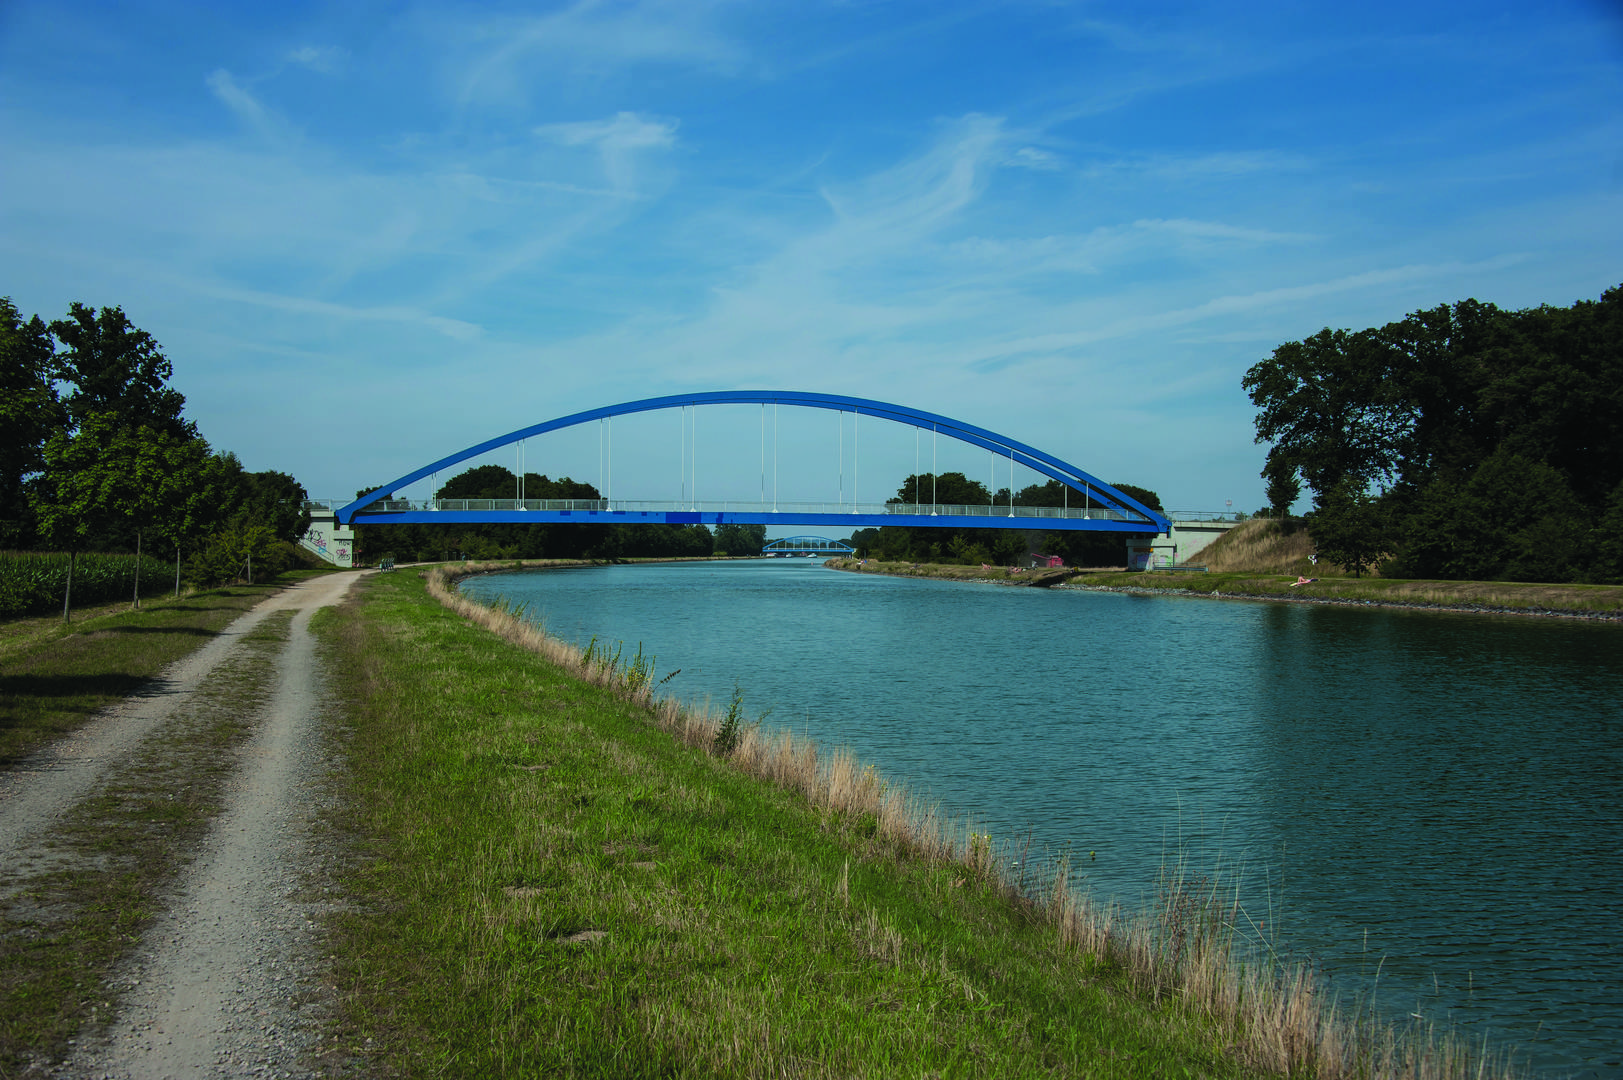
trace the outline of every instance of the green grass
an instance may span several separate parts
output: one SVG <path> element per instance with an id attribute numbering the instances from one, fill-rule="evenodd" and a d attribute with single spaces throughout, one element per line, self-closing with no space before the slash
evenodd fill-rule
<path id="1" fill-rule="evenodd" d="M 316 621 L 352 695 L 344 711 L 352 785 L 346 811 L 362 854 L 351 878 L 355 911 L 338 919 L 336 950 L 343 1014 L 335 1055 L 358 1055 L 388 1075 L 805 1076 L 1247 1076 L 1218 1027 L 1177 1004 L 1150 1005 L 1111 964 L 1062 945 L 1042 912 L 961 861 L 924 858 L 882 832 L 873 816 L 814 808 L 802 795 L 747 776 L 655 728 L 648 709 L 586 683 L 429 601 L 416 574 L 372 578 L 361 597 Z"/>
<path id="2" fill-rule="evenodd" d="M 0 622 L 0 769 L 9 768 L 43 743 L 73 731 L 100 710 L 135 693 L 166 666 L 194 651 L 236 618 L 281 587 L 281 584 L 231 587 L 192 595 L 179 601 L 148 601 L 140 610 L 130 610 L 127 600 L 77 614 L 74 622 L 64 625 L 59 615 Z"/>
<path id="3" fill-rule="evenodd" d="M 833 559 L 830 564 L 847 571 L 954 580 L 992 581 L 1011 584 L 1065 584 L 1084 587 L 1151 590 L 1282 599 L 1310 599 L 1471 609 L 1616 615 L 1623 614 L 1623 586 L 1469 581 L 1417 580 L 1343 576 L 1338 569 L 1315 571 L 1302 559 L 1302 575 L 1323 574 L 1313 584 L 1294 586 L 1299 575 L 1243 570 L 1200 572 L 1067 572 L 1038 570 L 1012 575 L 1002 568 L 984 571 L 978 567 L 944 564 L 881 563 L 868 559 L 866 566 L 853 559 Z"/>
<path id="4" fill-rule="evenodd" d="M 1623 613 L 1623 586 L 1473 581 L 1412 580 L 1371 577 L 1325 576 L 1312 584 L 1294 586 L 1297 576 L 1237 571 L 1205 573 L 1094 573 L 1071 577 L 1070 584 L 1123 588 L 1173 589 L 1193 593 L 1257 596 L 1272 598 L 1310 598 L 1406 605 L 1603 614 Z"/>
<path id="5" fill-rule="evenodd" d="M 222 804 L 239 745 L 250 733 L 251 716 L 270 690 L 273 656 L 287 636 L 293 612 L 275 612 L 243 639 L 243 651 L 213 671 L 185 710 L 171 718 L 128 759 L 115 764 L 93 792 L 70 810 L 47 838 L 0 870 L 0 1076 L 14 1076 L 61 1056 L 81 1029 L 112 1018 L 109 1010 L 118 992 L 108 981 L 160 907 L 162 894 L 195 851 Z"/>

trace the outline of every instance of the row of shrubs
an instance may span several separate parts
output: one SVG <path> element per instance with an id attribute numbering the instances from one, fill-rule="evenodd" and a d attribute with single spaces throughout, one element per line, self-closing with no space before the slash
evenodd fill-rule
<path id="1" fill-rule="evenodd" d="M 133 597 L 138 564 L 142 597 L 160 595 L 173 589 L 174 567 L 154 557 L 123 554 L 83 553 L 73 561 L 73 601 L 75 606 L 107 603 Z M 71 558 L 65 553 L 0 552 L 0 619 L 61 611 Z"/>

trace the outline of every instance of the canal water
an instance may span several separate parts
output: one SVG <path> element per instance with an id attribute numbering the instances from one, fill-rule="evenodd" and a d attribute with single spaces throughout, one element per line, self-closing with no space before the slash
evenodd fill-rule
<path id="1" fill-rule="evenodd" d="M 1158 870 L 1174 861 L 1238 884 L 1250 915 L 1289 956 L 1313 960 L 1345 1004 L 1371 1001 L 1390 1018 L 1418 1014 L 1515 1052 L 1542 1075 L 1623 1079 L 1623 626 L 1565 620 L 1016 588 L 839 573 L 809 559 L 585 568 L 499 575 L 464 582 L 465 593 L 520 602 L 557 637 L 655 653 L 658 675 L 681 669 L 664 688 L 686 700 L 727 704 L 738 686 L 748 713 L 855 753 L 1001 838 L 1016 839 L 1036 857 L 1067 851 L 1093 897 L 1137 908 L 1151 899 Z"/>

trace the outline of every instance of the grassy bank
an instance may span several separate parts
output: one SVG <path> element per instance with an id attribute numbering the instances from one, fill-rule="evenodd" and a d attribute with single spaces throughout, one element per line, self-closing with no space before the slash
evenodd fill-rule
<path id="1" fill-rule="evenodd" d="M 989 581 L 1004 584 L 1151 591 L 1256 599 L 1379 604 L 1488 612 L 1572 614 L 1614 618 L 1623 617 L 1623 586 L 1392 579 L 1343 575 L 1333 569 L 1314 568 L 1303 558 L 1300 573 L 1243 570 L 1197 572 L 1033 571 L 1013 573 L 1004 569 L 932 564 L 881 563 L 874 560 L 834 559 L 828 564 L 845 571 L 952 580 Z M 1319 578 L 1311 584 L 1296 585 L 1299 575 Z"/>
<path id="2" fill-rule="evenodd" d="M 400 1075 L 887 1075 L 1236 1076 L 1276 1074 L 1466 1076 L 1458 1049 L 1395 1042 L 1390 1032 L 1333 1023 L 1305 974 L 1234 966 L 1235 913 L 1210 886 L 1173 877 L 1162 886 L 1163 908 L 1142 924 L 1092 910 L 1055 881 L 1009 881 L 996 842 L 937 816 L 848 757 L 753 728 L 739 701 L 716 715 L 687 714 L 656 698 L 661 672 L 651 657 L 584 657 L 513 616 L 452 596 L 444 579 L 400 573 L 375 578 L 344 608 L 317 618 L 349 697 L 343 711 L 351 787 L 344 821 L 360 856 L 350 879 L 354 909 L 335 924 L 336 980 L 344 1016 L 331 1063 Z"/>
<path id="3" fill-rule="evenodd" d="M 1286 600 L 1381 604 L 1482 612 L 1558 614 L 1623 617 L 1623 587 L 1615 586 L 1339 577 L 1323 577 L 1311 584 L 1295 586 L 1296 577 L 1233 571 L 1202 574 L 1179 573 L 1089 574 L 1072 577 L 1067 584 L 1118 589 L 1160 589 L 1199 594 Z"/>
<path id="4" fill-rule="evenodd" d="M 74 613 L 74 621 L 64 625 L 59 614 L 0 622 L 0 769 L 8 768 L 45 742 L 71 732 L 103 708 L 138 692 L 157 673 L 196 649 L 247 610 L 284 585 L 237 586 L 193 594 L 178 601 L 148 600 L 136 611 L 125 600 Z"/>

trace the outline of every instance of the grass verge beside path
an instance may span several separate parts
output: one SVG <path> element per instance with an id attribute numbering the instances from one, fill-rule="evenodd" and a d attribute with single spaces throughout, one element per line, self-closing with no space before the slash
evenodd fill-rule
<path id="1" fill-rule="evenodd" d="M 1167 592 L 1228 597 L 1304 601 L 1383 604 L 1465 611 L 1582 615 L 1623 619 L 1623 586 L 1394 579 L 1325 575 L 1309 585 L 1293 585 L 1299 576 L 1248 571 L 1196 572 L 1026 571 L 1015 575 L 1004 569 L 936 564 L 883 563 L 873 560 L 835 559 L 828 562 L 837 569 L 866 573 L 1015 584 Z"/>
<path id="2" fill-rule="evenodd" d="M 332 928 L 342 1018 L 333 1064 L 392 1075 L 751 1076 L 1015 1076 L 1210 1077 L 1277 1075 L 1430 1077 L 1499 1076 L 1446 1040 L 1400 1039 L 1383 1027 L 1334 1023 L 1306 973 L 1231 969 L 1234 912 L 1200 884 L 1170 877 L 1157 919 L 1119 926 L 1057 887 L 1044 903 L 1002 878 L 990 838 L 969 833 L 956 841 L 913 802 L 850 759 L 715 717 L 693 717 L 651 697 L 658 676 L 651 660 L 574 656 L 515 617 L 454 596 L 428 574 L 380 576 L 316 623 L 350 695 L 344 723 L 351 786 L 339 824 L 350 829 L 359 857 L 349 883 L 355 908 Z M 729 754 L 705 752 L 730 729 L 737 745 Z"/>
<path id="3" fill-rule="evenodd" d="M 138 611 L 125 602 L 74 613 L 74 621 L 64 625 L 59 615 L 0 622 L 0 769 L 9 768 L 46 742 L 73 731 L 105 707 L 138 692 L 144 684 L 170 664 L 186 656 L 263 599 L 304 575 L 289 575 L 270 585 L 236 586 L 194 594 L 177 601 L 148 599 Z"/>

